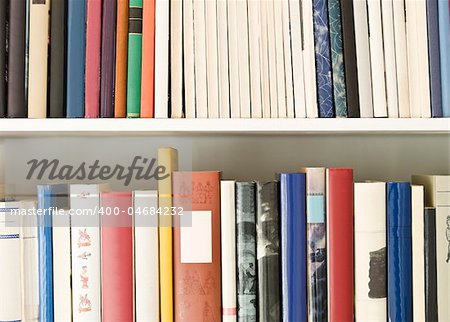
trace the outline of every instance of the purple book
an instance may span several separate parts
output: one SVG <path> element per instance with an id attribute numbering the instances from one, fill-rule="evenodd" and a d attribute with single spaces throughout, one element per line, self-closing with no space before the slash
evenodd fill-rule
<path id="1" fill-rule="evenodd" d="M 100 104 L 100 109 L 101 117 L 106 118 L 114 117 L 114 81 L 115 77 L 114 73 L 115 59 L 115 46 L 116 14 L 117 10 L 116 8 L 117 4 L 116 0 L 104 0 L 103 5 L 102 34 L 101 66 L 101 81 Z"/>

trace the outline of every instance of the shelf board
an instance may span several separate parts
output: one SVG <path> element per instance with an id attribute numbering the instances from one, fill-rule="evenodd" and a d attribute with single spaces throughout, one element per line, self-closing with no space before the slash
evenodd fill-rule
<path id="1" fill-rule="evenodd" d="M 0 119 L 0 137 L 72 136 L 136 136 L 167 135 L 236 134 L 267 134 L 271 135 L 282 134 L 401 134 L 450 134 L 450 119 L 441 118 L 437 119 L 389 119 L 382 119 Z"/>

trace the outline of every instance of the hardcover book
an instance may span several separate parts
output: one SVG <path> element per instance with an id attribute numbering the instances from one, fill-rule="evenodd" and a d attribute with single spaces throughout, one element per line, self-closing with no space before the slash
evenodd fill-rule
<path id="1" fill-rule="evenodd" d="M 152 118 L 154 115 L 154 90 L 155 82 L 154 84 L 155 76 L 155 0 L 144 1 L 143 10 L 143 14 L 142 51 L 142 68 L 141 91 L 141 118 Z"/>
<path id="2" fill-rule="evenodd" d="M 424 243 L 425 265 L 425 315 L 426 321 L 438 321 L 437 290 L 436 252 L 436 208 L 426 207 L 424 213 L 424 224 L 425 236 Z"/>
<path id="3" fill-rule="evenodd" d="M 114 99 L 114 117 L 118 118 L 122 118 L 126 117 L 127 93 L 127 73 L 128 51 L 128 0 L 117 0 L 117 25 L 116 30 L 115 69 Z"/>
<path id="4" fill-rule="evenodd" d="M 7 100 L 7 64 L 7 28 L 7 22 L 8 4 L 9 0 L 0 0 L 0 117 L 2 118 L 6 116 Z"/>
<path id="5" fill-rule="evenodd" d="M 424 235 L 424 190 L 423 186 L 411 186 L 411 210 L 412 252 L 412 271 L 413 281 L 412 285 L 413 307 L 413 321 L 426 321 L 425 296 L 425 270 Z"/>

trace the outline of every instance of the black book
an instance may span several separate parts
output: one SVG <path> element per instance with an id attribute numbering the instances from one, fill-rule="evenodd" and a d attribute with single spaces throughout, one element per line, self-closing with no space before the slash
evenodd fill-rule
<path id="1" fill-rule="evenodd" d="M 27 117 L 25 73 L 26 28 L 26 0 L 15 0 L 10 1 L 9 16 L 9 28 L 8 51 L 8 71 L 7 116 L 15 118 L 18 117 Z"/>
<path id="2" fill-rule="evenodd" d="M 0 117 L 6 117 L 6 109 L 7 103 L 6 99 L 7 95 L 7 18 L 8 4 L 8 0 L 0 0 Z"/>
<path id="3" fill-rule="evenodd" d="M 65 117 L 65 109 L 66 67 L 66 20 L 67 0 L 55 0 L 51 2 L 51 19 L 50 42 L 50 50 L 49 73 L 50 82 L 49 87 L 49 116 L 52 118 L 60 118 Z"/>
<path id="4" fill-rule="evenodd" d="M 436 240 L 436 208 L 425 208 L 424 215 L 424 231 L 425 243 L 424 247 L 425 259 L 425 304 L 426 320 L 431 322 L 438 321 L 437 291 L 437 285 Z"/>
<path id="5" fill-rule="evenodd" d="M 355 39 L 354 24 L 353 1 L 344 0 L 340 0 L 341 8 L 342 29 L 343 39 L 344 69 L 345 67 L 345 81 L 347 100 L 348 117 L 353 118 L 360 118 L 359 103 L 358 78 L 357 71 L 356 50 Z"/>

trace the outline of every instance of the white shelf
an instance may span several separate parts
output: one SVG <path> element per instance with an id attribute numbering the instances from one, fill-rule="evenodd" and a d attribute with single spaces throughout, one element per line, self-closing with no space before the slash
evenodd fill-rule
<path id="1" fill-rule="evenodd" d="M 442 118 L 438 119 L 0 119 L 0 137 L 68 136 L 137 136 L 187 134 L 191 135 L 204 134 L 300 134 L 390 134 L 394 133 L 403 134 L 450 134 L 450 119 Z"/>

